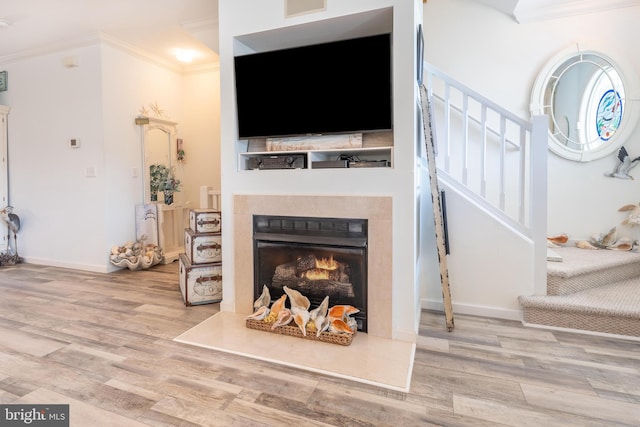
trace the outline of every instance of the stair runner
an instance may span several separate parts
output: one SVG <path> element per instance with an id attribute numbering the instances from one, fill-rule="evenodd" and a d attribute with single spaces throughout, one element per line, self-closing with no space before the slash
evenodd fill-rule
<path id="1" fill-rule="evenodd" d="M 520 296 L 519 301 L 523 309 L 525 323 L 636 337 L 640 337 L 640 253 L 605 250 L 590 250 L 567 246 L 552 249 L 563 258 L 562 262 L 547 261 L 547 295 Z"/>

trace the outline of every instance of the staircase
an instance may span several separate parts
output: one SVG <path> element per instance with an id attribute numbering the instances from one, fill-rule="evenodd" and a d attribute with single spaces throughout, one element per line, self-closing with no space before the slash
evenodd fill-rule
<path id="1" fill-rule="evenodd" d="M 547 261 L 547 295 L 520 296 L 519 301 L 523 309 L 524 323 L 636 337 L 640 337 L 640 253 L 608 250 L 589 250 L 566 246 L 552 250 L 562 258 L 562 262 Z"/>
<path id="2" fill-rule="evenodd" d="M 523 323 L 627 336 L 640 337 L 640 253 L 608 250 L 592 250 L 580 249 L 571 244 L 554 250 L 563 258 L 562 262 L 546 261 L 546 198 L 547 117 L 535 117 L 529 122 L 524 121 L 425 62 L 425 73 L 433 115 L 437 153 L 438 178 L 441 186 L 448 192 L 447 199 L 457 203 L 447 210 L 448 238 L 452 248 L 448 263 L 454 307 L 464 307 L 466 302 L 456 299 L 456 289 L 465 295 L 473 294 L 476 299 L 466 305 L 473 311 L 479 306 L 490 311 L 494 302 L 497 307 L 514 306 L 513 312 L 522 313 Z M 500 229 L 492 227 L 500 223 Z"/>

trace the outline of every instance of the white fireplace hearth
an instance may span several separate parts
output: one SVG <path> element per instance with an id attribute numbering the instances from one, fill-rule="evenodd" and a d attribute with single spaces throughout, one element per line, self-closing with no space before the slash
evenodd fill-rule
<path id="1" fill-rule="evenodd" d="M 305 370 L 348 379 L 404 392 L 409 391 L 416 345 L 412 342 L 393 339 L 393 311 L 392 197 L 383 196 L 234 195 L 233 219 L 223 219 L 228 233 L 230 227 L 234 245 L 234 279 L 223 279 L 223 301 L 220 312 L 174 339 L 180 342 Z M 368 333 L 358 332 L 350 345 L 345 346 L 309 340 L 245 328 L 244 317 L 253 311 L 254 294 L 253 233 L 253 215 L 261 215 L 368 219 Z"/>

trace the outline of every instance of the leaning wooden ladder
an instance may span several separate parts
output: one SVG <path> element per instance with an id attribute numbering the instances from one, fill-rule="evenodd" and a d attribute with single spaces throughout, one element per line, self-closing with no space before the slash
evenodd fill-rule
<path id="1" fill-rule="evenodd" d="M 421 104 L 424 135 L 426 147 L 426 154 L 428 162 L 429 176 L 435 227 L 436 240 L 443 298 L 446 326 L 448 331 L 452 331 L 454 327 L 453 313 L 446 255 L 445 231 L 439 187 L 438 186 L 437 170 L 435 158 L 436 154 L 432 126 L 432 119 L 430 101 L 427 89 L 423 83 L 420 87 L 421 95 Z"/>

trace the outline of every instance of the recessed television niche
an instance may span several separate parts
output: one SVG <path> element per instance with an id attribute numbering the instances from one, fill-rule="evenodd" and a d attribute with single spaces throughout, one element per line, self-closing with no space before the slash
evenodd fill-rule
<path id="1" fill-rule="evenodd" d="M 387 131 L 392 130 L 392 59 L 391 33 L 293 48 L 256 53 L 235 57 L 235 75 L 238 133 L 240 139 Z"/>

